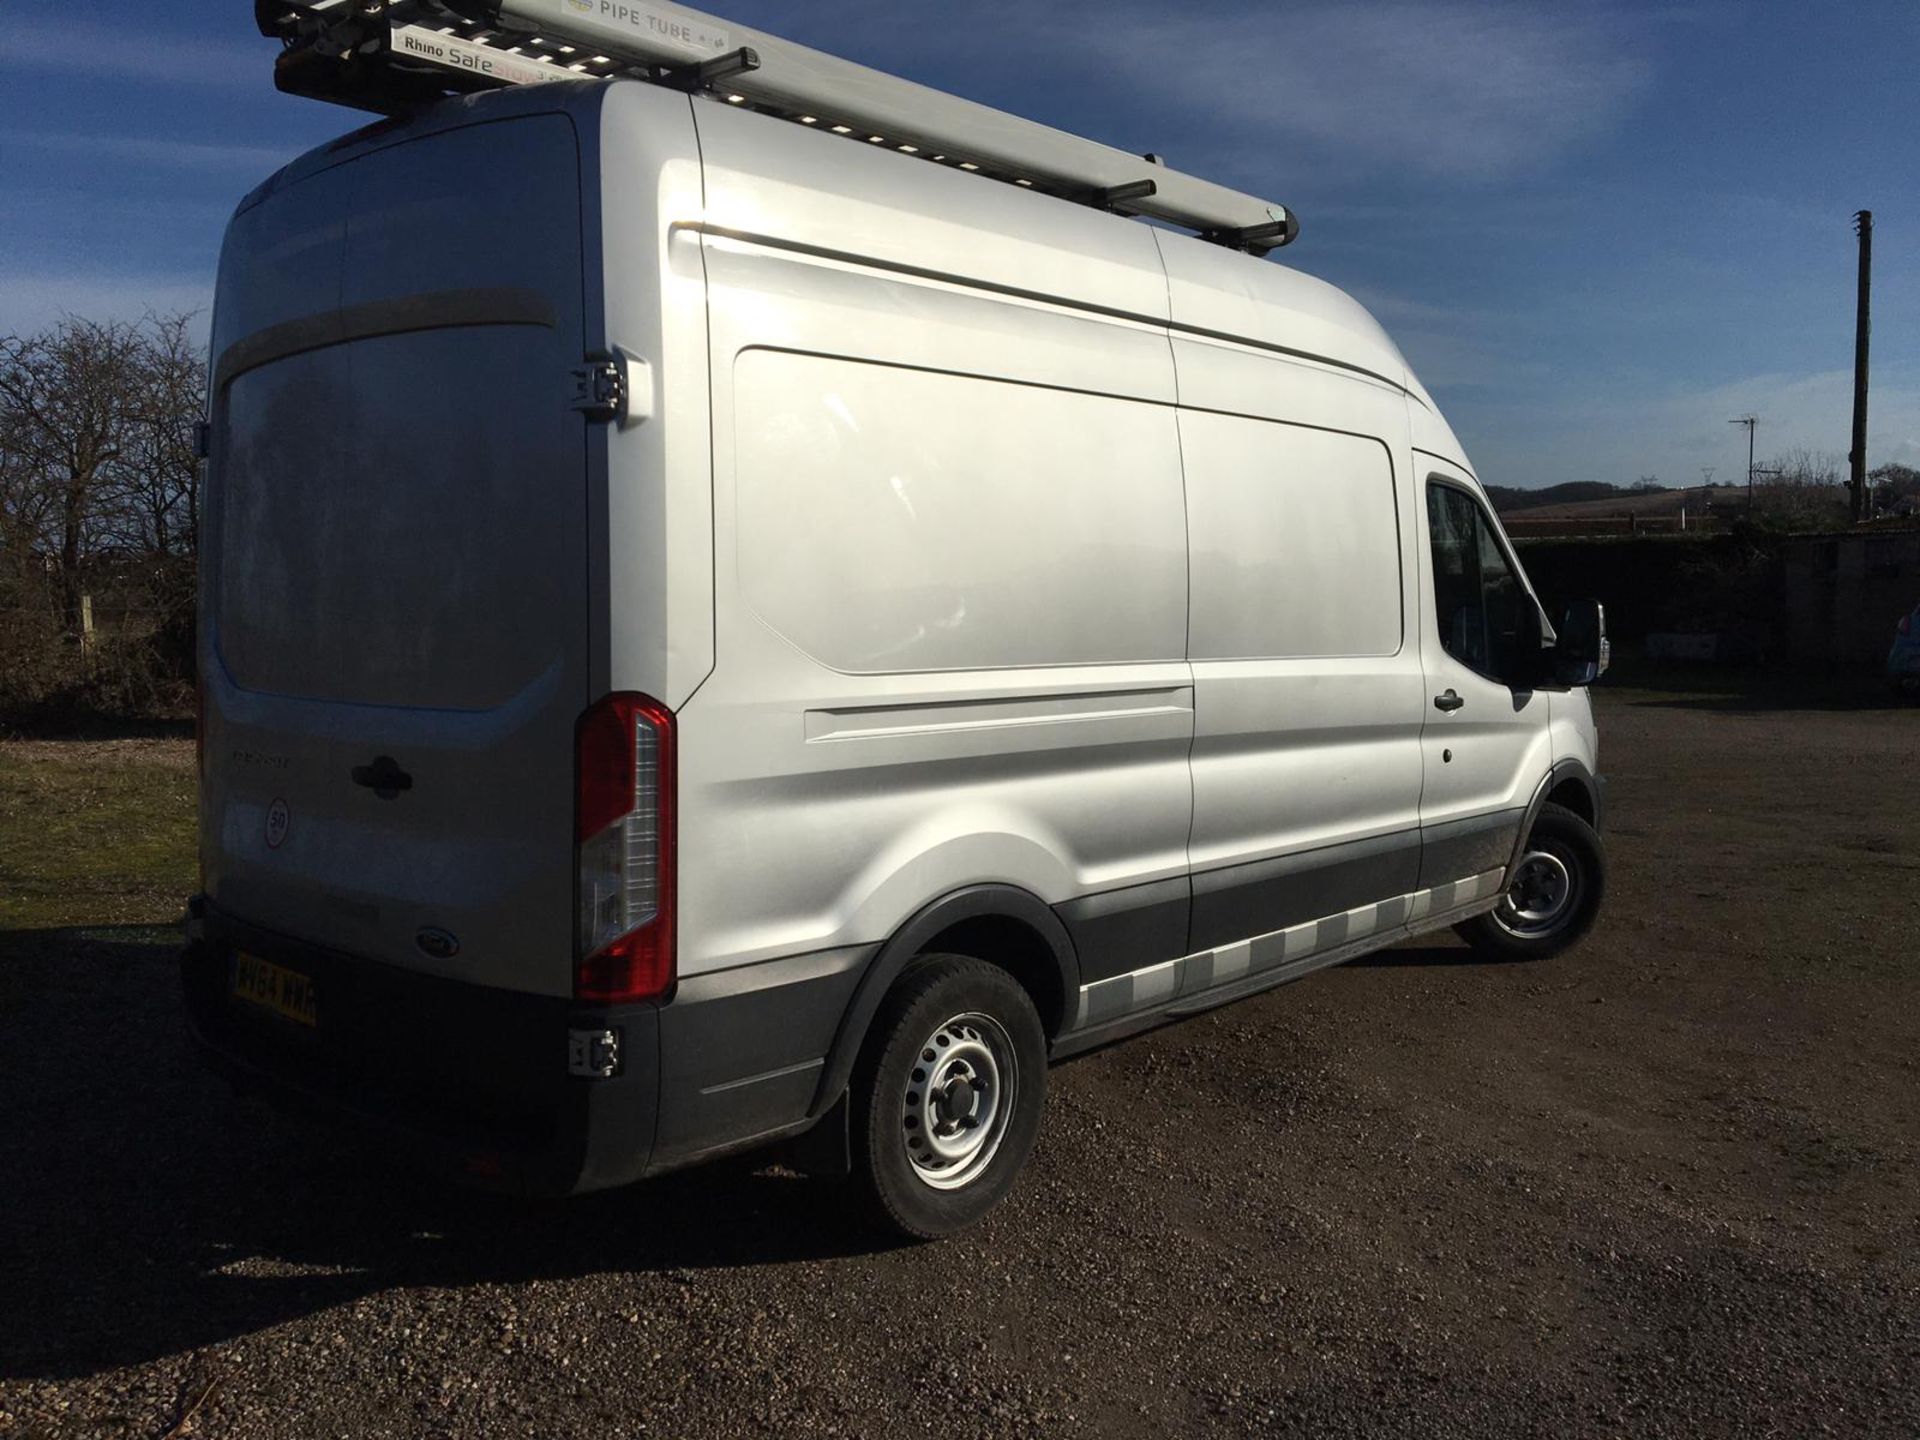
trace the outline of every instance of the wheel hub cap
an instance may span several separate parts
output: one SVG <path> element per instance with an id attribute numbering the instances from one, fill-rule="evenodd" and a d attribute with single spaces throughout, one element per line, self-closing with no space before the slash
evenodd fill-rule
<path id="1" fill-rule="evenodd" d="M 1010 1123 L 1017 1068 L 1012 1042 L 1005 1029 L 990 1016 L 972 1013 L 954 1017 L 933 1030 L 921 1047 L 901 1101 L 901 1127 L 907 1155 L 919 1179 L 935 1189 L 955 1189 L 972 1181 L 993 1160 Z"/>
<path id="2" fill-rule="evenodd" d="M 940 1099 L 939 1110 L 944 1121 L 955 1123 L 962 1123 L 972 1116 L 975 1100 L 975 1092 L 965 1079 L 956 1078 L 946 1088 Z"/>
<path id="3" fill-rule="evenodd" d="M 1553 851 L 1542 849 L 1527 852 L 1516 866 L 1506 895 L 1495 913 L 1496 921 L 1510 933 L 1525 937 L 1533 937 L 1549 933 L 1563 923 L 1571 910 L 1577 887 L 1574 871 L 1562 857 Z"/>

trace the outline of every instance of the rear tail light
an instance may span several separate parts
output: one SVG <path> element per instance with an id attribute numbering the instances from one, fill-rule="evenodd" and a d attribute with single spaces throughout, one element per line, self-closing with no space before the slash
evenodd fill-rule
<path id="1" fill-rule="evenodd" d="M 596 704 L 581 717 L 576 730 L 576 862 L 578 909 L 574 994 L 579 999 L 603 1004 L 653 999 L 669 991 L 674 981 L 674 893 L 675 771 L 674 716 L 663 705 L 638 694 L 615 694 Z"/>

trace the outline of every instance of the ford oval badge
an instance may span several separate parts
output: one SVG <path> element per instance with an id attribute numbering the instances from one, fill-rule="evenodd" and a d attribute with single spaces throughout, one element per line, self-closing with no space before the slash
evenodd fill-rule
<path id="1" fill-rule="evenodd" d="M 416 933 L 416 943 L 419 949 L 429 956 L 438 959 L 450 959 L 459 953 L 460 945 L 458 938 L 446 930 L 436 927 L 424 927 Z"/>

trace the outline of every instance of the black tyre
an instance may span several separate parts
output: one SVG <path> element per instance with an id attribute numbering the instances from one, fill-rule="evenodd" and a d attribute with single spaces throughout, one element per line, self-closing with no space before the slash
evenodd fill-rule
<path id="1" fill-rule="evenodd" d="M 853 1076 L 851 1125 L 854 1165 L 884 1223 L 913 1238 L 932 1239 L 953 1233 L 979 1220 L 1008 1194 L 1037 1134 L 1045 1094 L 1046 1044 L 1043 1028 L 1027 992 L 1004 970 L 973 957 L 926 956 L 912 963 L 883 1003 Z"/>
<path id="2" fill-rule="evenodd" d="M 1494 910 L 1454 927 L 1477 950 L 1501 958 L 1527 960 L 1550 958 L 1572 947 L 1590 931 L 1604 900 L 1607 880 L 1607 859 L 1601 838 L 1580 816 L 1558 804 L 1544 804 L 1514 866 L 1507 892 Z"/>

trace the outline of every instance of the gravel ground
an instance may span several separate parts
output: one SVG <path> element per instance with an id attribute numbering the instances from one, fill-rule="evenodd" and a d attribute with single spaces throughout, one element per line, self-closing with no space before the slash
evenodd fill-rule
<path id="1" fill-rule="evenodd" d="M 897 1249 L 861 1227 L 842 1188 L 742 1162 L 556 1206 L 528 1207 L 394 1176 L 349 1145 L 232 1098 L 188 1054 L 164 934 L 133 930 L 0 935 L 0 1433 L 40 1436 L 777 1435 L 1767 1435 L 1920 1434 L 1920 1204 L 1915 1030 L 1920 1017 L 1920 712 L 1615 689 L 1602 695 L 1615 890 L 1602 925 L 1579 951 L 1541 966 L 1489 965 L 1445 937 L 1401 948 L 1060 1067 L 1034 1162 L 1010 1202 L 977 1231 L 940 1245 Z"/>

